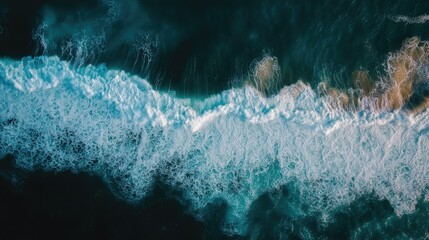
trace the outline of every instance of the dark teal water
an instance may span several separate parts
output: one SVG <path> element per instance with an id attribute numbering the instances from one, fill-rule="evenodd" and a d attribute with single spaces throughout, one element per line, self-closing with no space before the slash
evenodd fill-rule
<path id="1" fill-rule="evenodd" d="M 338 88 L 353 88 L 352 72 L 364 68 L 372 76 L 380 76 L 386 73 L 386 62 L 389 55 L 400 49 L 405 40 L 412 37 L 429 40 L 429 2 L 422 0 L 398 1 L 348 1 L 344 0 L 312 1 L 285 0 L 261 1 L 194 0 L 50 1 L 21 1 L 3 0 L 0 4 L 0 56 L 18 59 L 25 56 L 54 55 L 69 61 L 76 67 L 105 63 L 109 68 L 122 69 L 146 78 L 156 89 L 174 91 L 181 97 L 205 97 L 243 84 L 257 61 L 268 55 L 277 57 L 282 75 L 279 86 L 291 85 L 299 80 L 309 83 L 314 88 L 321 82 L 326 80 Z M 300 190 L 293 182 L 274 190 L 270 189 L 253 202 L 246 216 L 246 231 L 240 233 L 227 231 L 225 223 L 229 206 L 222 198 L 204 208 L 204 214 L 197 216 L 191 212 L 191 205 L 180 190 L 169 185 L 160 173 L 152 194 L 134 205 L 125 202 L 111 191 L 114 187 L 105 185 L 100 177 L 77 173 L 28 172 L 15 167 L 11 158 L 2 159 L 0 170 L 0 235 L 2 239 L 61 237 L 73 239 L 91 238 L 120 239 L 326 239 L 424 239 L 429 237 L 429 203 L 421 199 L 413 213 L 398 216 L 388 200 L 381 200 L 373 193 L 368 193 L 346 206 L 342 206 L 329 215 L 329 221 L 322 221 L 324 213 L 312 212 L 310 207 L 303 203 Z M 1 122 L 0 132 L 10 124 Z"/>
<path id="2" fill-rule="evenodd" d="M 424 0 L 401 1 L 305 1 L 288 0 L 262 1 L 233 1 L 155 0 L 94 1 L 40 1 L 21 3 L 17 1 L 3 1 L 0 7 L 0 25 L 3 29 L 0 38 L 0 54 L 15 57 L 37 54 L 58 55 L 81 64 L 106 62 L 110 66 L 130 71 L 147 77 L 156 86 L 162 89 L 171 89 L 185 96 L 190 95 L 205 96 L 228 88 L 239 82 L 250 71 L 252 62 L 268 54 L 278 58 L 282 73 L 281 85 L 288 85 L 300 79 L 315 85 L 327 75 L 336 86 L 351 87 L 351 75 L 354 70 L 365 68 L 374 76 L 383 71 L 388 54 L 399 49 L 405 39 L 416 36 L 426 40 L 429 32 L 423 17 L 429 12 L 429 4 Z M 422 16 L 423 22 L 416 23 L 411 20 Z M 409 21 L 397 20 L 407 15 Z"/>
<path id="3" fill-rule="evenodd" d="M 223 230 L 224 219 L 228 207 L 221 199 L 206 207 L 204 219 L 196 219 L 187 210 L 189 206 L 181 192 L 159 182 L 148 197 L 137 205 L 130 205 L 116 198 L 99 178 L 85 174 L 74 174 L 69 172 L 56 174 L 38 171 L 31 174 L 11 169 L 10 159 L 3 159 L 1 163 L 0 175 L 0 208 L 3 213 L 0 217 L 1 230 L 0 235 L 3 238 L 21 239 L 25 238 L 40 239 L 60 237 L 64 239 L 100 238 L 107 239 L 176 239 L 180 238 L 193 239 L 426 239 L 428 234 L 429 204 L 422 202 L 418 203 L 414 213 L 398 217 L 388 202 L 379 200 L 371 195 L 361 197 L 348 206 L 340 208 L 333 216 L 329 224 L 322 223 L 317 216 L 311 216 L 296 218 L 295 211 L 305 211 L 306 206 L 300 206 L 299 196 L 294 191 L 298 190 L 291 184 L 274 191 L 267 192 L 253 202 L 247 217 L 248 231 L 243 235 L 226 234 Z M 14 182 L 9 178 L 13 175 Z"/>

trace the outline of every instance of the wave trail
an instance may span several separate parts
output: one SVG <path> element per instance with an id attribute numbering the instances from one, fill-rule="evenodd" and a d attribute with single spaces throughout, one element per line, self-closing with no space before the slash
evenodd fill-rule
<path id="1" fill-rule="evenodd" d="M 398 23 L 401 22 L 403 22 L 407 24 L 423 24 L 429 21 L 429 15 L 425 14 L 423 15 L 418 16 L 414 17 L 411 17 L 403 15 L 400 15 L 391 17 L 392 20 Z"/>

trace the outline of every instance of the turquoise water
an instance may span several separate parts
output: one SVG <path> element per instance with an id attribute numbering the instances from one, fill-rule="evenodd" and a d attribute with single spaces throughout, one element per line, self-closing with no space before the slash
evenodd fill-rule
<path id="1" fill-rule="evenodd" d="M 31 14 L 10 0 L 0 4 L 0 158 L 13 159 L 14 174 L 0 166 L 0 175 L 12 183 L 19 182 L 20 175 L 66 174 L 66 181 L 89 181 L 86 174 L 101 180 L 115 197 L 130 207 L 159 200 L 174 199 L 180 208 L 171 219 L 185 218 L 195 228 L 185 230 L 205 238 L 293 239 L 423 239 L 429 237 L 429 131 L 427 106 L 429 83 L 428 44 L 429 4 L 423 1 L 392 2 L 386 1 L 336 1 L 314 2 L 290 1 L 171 1 L 104 0 L 84 2 L 37 2 L 30 6 Z M 116 209 L 129 209 L 119 204 Z M 168 238 L 178 237 L 174 231 Z M 148 230 L 147 236 L 157 237 Z M 37 198 L 37 191 L 30 196 Z"/>
<path id="2" fill-rule="evenodd" d="M 373 224 L 386 224 L 386 228 L 410 218 L 418 223 L 422 221 L 421 229 L 428 228 L 424 221 L 409 216 L 427 216 L 428 182 L 429 167 L 427 163 L 428 141 L 428 113 L 410 115 L 402 111 L 387 111 L 375 112 L 364 110 L 355 112 L 332 108 L 329 97 L 318 96 L 309 85 L 301 84 L 302 90 L 295 95 L 293 91 L 297 84 L 286 87 L 277 95 L 267 98 L 250 86 L 231 89 L 202 100 L 182 99 L 168 93 L 154 90 L 146 80 L 122 71 L 110 70 L 103 66 L 74 69 L 70 64 L 55 57 L 39 57 L 15 61 L 3 59 L 0 65 L 1 91 L 1 156 L 13 153 L 18 167 L 29 170 L 84 172 L 100 176 L 117 196 L 131 203 L 139 202 L 149 194 L 155 180 L 160 177 L 166 184 L 182 191 L 192 213 L 203 220 L 208 206 L 219 201 L 224 201 L 227 207 L 222 229 L 228 233 L 242 235 L 277 234 L 293 227 L 286 224 L 297 224 L 298 237 L 309 238 L 318 233 L 306 228 L 317 227 L 323 233 L 333 231 L 328 226 L 354 211 L 358 214 L 360 208 L 368 215 L 366 204 L 381 205 L 392 219 Z M 357 218 L 352 235 L 367 234 L 366 226 L 360 226 Z M 276 229 L 267 228 L 266 224 L 277 220 Z M 262 231 L 248 227 L 255 223 Z M 416 230 L 421 237 L 427 233 L 422 230 Z"/>

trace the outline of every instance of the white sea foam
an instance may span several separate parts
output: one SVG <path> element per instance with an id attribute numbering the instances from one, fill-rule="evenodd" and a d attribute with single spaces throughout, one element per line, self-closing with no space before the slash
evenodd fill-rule
<path id="1" fill-rule="evenodd" d="M 428 200 L 429 188 L 429 115 L 427 111 L 411 117 L 399 111 L 373 113 L 368 111 L 352 112 L 332 108 L 330 103 L 303 83 L 286 87 L 276 96 L 265 98 L 252 87 L 231 89 L 203 100 L 179 99 L 166 93 L 155 91 L 146 80 L 120 71 L 107 69 L 103 66 L 74 69 L 56 57 L 39 57 L 14 61 L 3 58 L 0 63 L 0 155 L 15 154 L 18 166 L 30 170 L 38 168 L 55 171 L 87 172 L 101 176 L 118 195 L 130 201 L 139 201 L 150 191 L 155 175 L 161 175 L 168 184 L 183 190 L 195 214 L 200 214 L 206 205 L 221 197 L 229 204 L 226 226 L 240 233 L 244 231 L 246 214 L 252 202 L 265 192 L 292 182 L 298 186 L 302 202 L 311 207 L 304 212 L 298 210 L 296 214 L 316 214 L 327 217 L 335 208 L 348 204 L 363 195 L 374 193 L 381 199 L 388 199 L 398 215 L 411 213 L 420 199 Z"/>
<path id="2" fill-rule="evenodd" d="M 391 17 L 392 20 L 398 23 L 401 22 L 408 24 L 423 24 L 429 21 L 429 15 L 426 14 L 418 16 L 414 17 L 413 17 L 402 15 L 395 16 Z"/>

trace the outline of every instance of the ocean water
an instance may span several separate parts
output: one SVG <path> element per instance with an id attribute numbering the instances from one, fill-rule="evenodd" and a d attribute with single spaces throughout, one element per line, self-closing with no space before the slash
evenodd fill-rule
<path id="1" fill-rule="evenodd" d="M 1 204 L 6 214 L 1 220 L 5 236 L 28 237 L 32 231 L 39 238 L 60 234 L 68 238 L 114 238 L 173 239 L 177 238 L 232 239 L 423 239 L 429 237 L 429 111 L 429 45 L 428 41 L 429 4 L 423 1 L 392 2 L 350 1 L 303 2 L 299 1 L 171 1 L 103 0 L 99 1 L 38 1 L 25 8 L 15 1 L 0 3 L 0 148 Z M 35 226 L 28 220 L 19 228 L 19 218 L 38 219 L 42 223 Z M 44 225 L 58 226 L 52 233 Z"/>

